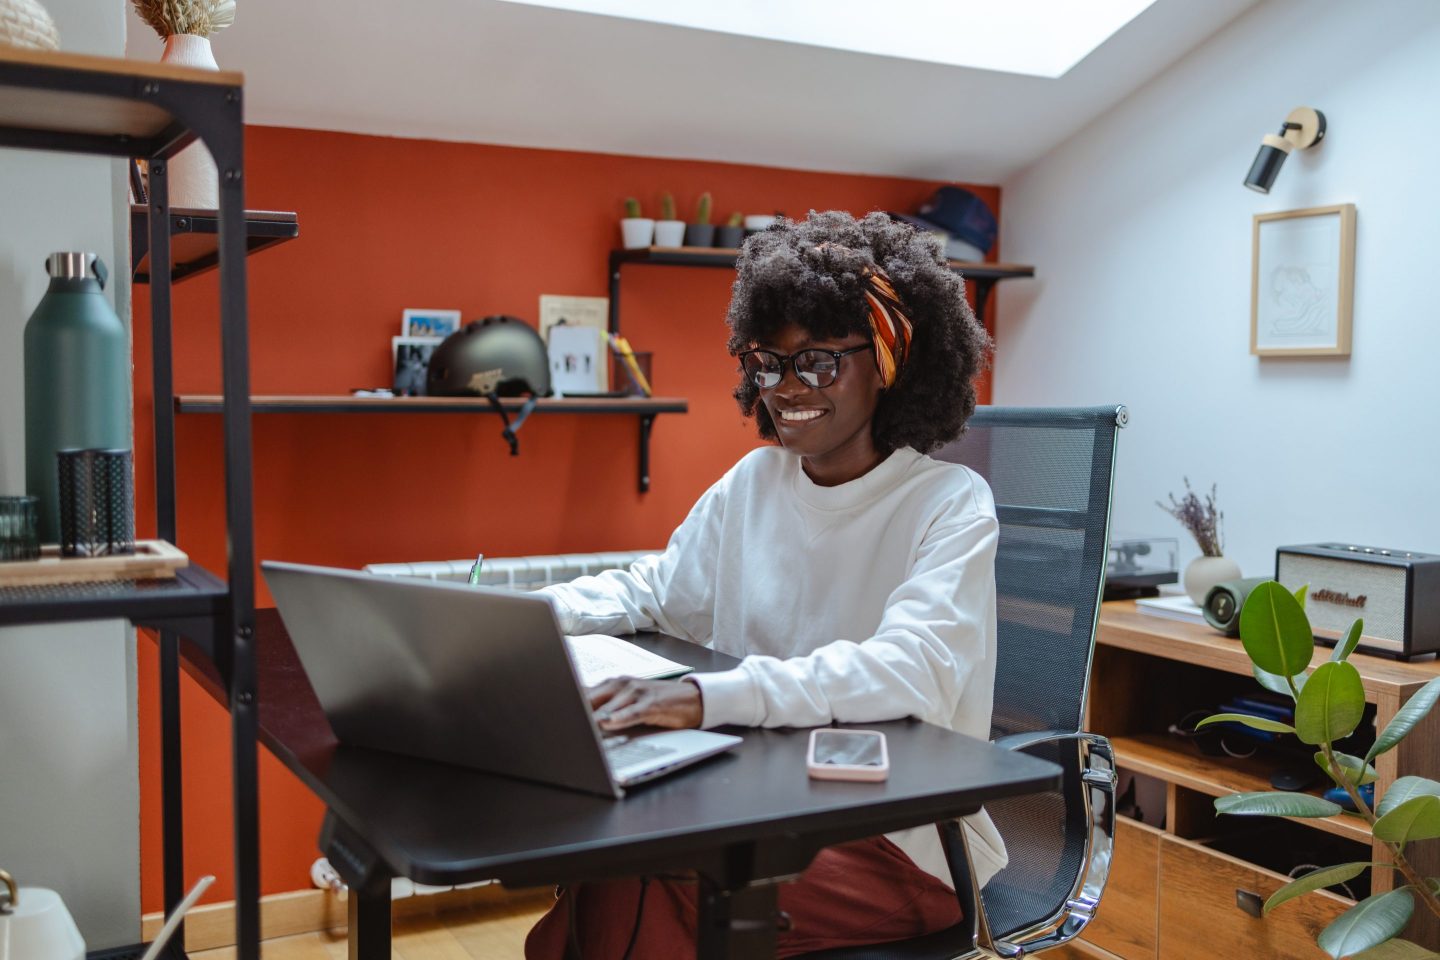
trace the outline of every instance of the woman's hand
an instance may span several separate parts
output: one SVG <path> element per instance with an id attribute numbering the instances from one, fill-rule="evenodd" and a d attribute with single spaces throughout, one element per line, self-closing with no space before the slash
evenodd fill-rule
<path id="1" fill-rule="evenodd" d="M 650 680 L 622 677 L 604 681 L 587 692 L 601 730 L 613 731 L 639 725 L 646 725 L 673 728 L 699 728 L 703 718 L 703 703 L 699 687 L 691 682 L 666 680 Z"/>

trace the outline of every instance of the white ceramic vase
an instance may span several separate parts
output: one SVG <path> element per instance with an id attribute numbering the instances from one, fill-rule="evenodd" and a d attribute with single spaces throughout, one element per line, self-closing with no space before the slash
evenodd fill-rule
<path id="1" fill-rule="evenodd" d="M 655 223 L 655 245 L 659 247 L 683 247 L 685 228 L 685 222 L 678 220 L 660 220 Z"/>
<path id="2" fill-rule="evenodd" d="M 168 168 L 169 204 L 171 208 L 218 209 L 219 201 L 217 168 L 206 147 L 197 141 L 169 160 Z M 213 71 L 218 70 L 209 39 L 198 35 L 183 34 L 167 37 L 161 63 Z"/>
<path id="3" fill-rule="evenodd" d="M 1212 587 L 1228 580 L 1238 579 L 1241 575 L 1241 570 L 1236 562 L 1224 556 L 1201 556 L 1192 561 L 1186 568 L 1183 575 L 1183 586 L 1188 597 L 1198 605 L 1202 605 L 1206 595 Z"/>
<path id="4" fill-rule="evenodd" d="M 627 249 L 645 248 L 650 246 L 654 237 L 656 223 L 652 218 L 623 218 L 620 222 L 622 233 L 623 246 Z"/>

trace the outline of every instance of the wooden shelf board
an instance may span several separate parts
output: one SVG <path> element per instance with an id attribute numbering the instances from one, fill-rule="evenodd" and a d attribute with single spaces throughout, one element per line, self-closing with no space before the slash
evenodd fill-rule
<path id="1" fill-rule="evenodd" d="M 265 395 L 250 398 L 253 413 L 336 413 L 345 414 L 491 413 L 493 409 L 488 399 L 480 397 L 411 397 L 373 398 L 342 395 Z M 541 399 L 534 410 L 535 414 L 596 414 L 639 415 L 688 412 L 688 402 L 685 398 L 567 397 Z M 221 395 L 183 395 L 176 398 L 176 408 L 178 413 L 219 413 L 224 409 Z M 501 402 L 507 412 L 519 411 L 525 398 L 503 398 Z"/>
<path id="2" fill-rule="evenodd" d="M 733 267 L 739 251 L 733 248 L 695 247 L 653 247 L 615 251 L 615 259 L 621 263 L 691 266 Z M 950 260 L 951 268 L 960 272 L 968 279 L 1001 279 L 1013 277 L 1033 277 L 1036 269 L 1031 265 L 974 262 Z"/>
<path id="3" fill-rule="evenodd" d="M 1097 642 L 1104 645 L 1246 676 L 1252 675 L 1251 663 L 1238 639 L 1225 637 L 1206 625 L 1181 622 L 1137 612 L 1134 601 L 1112 601 L 1102 605 Z M 1356 653 L 1349 658 L 1360 672 L 1368 701 L 1374 703 L 1380 696 L 1407 698 L 1427 682 L 1440 674 L 1440 661 L 1404 663 L 1381 657 Z M 1317 647 L 1311 666 L 1317 666 L 1329 659 L 1329 647 Z"/>
<path id="4" fill-rule="evenodd" d="M 45 89 L 15 82 L 18 77 L 33 77 L 44 71 L 77 71 L 136 80 L 180 81 L 197 84 L 240 87 L 243 83 L 243 74 L 231 71 L 215 72 L 128 59 L 31 50 L 0 46 L 0 81 L 9 87 L 0 105 L 0 128 L 8 128 L 131 137 L 141 141 L 160 134 L 175 122 L 167 111 L 151 104 L 96 94 Z"/>
<path id="5" fill-rule="evenodd" d="M 1110 738 L 1118 767 L 1155 778 L 1204 794 L 1217 797 L 1240 792 L 1273 791 L 1268 778 L 1270 763 L 1254 758 L 1209 758 L 1185 745 L 1177 745 L 1164 735 L 1140 734 Z M 1342 815 L 1325 819 L 1289 818 L 1297 822 L 1348 839 L 1370 844 L 1369 827 L 1358 817 Z"/>

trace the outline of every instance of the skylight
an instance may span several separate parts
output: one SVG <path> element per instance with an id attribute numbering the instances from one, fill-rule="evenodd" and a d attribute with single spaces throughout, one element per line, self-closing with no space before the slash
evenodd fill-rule
<path id="1" fill-rule="evenodd" d="M 505 0 L 514 3 L 624 18 L 904 59 L 1051 78 L 1060 77 L 1151 4 L 1155 0 Z"/>

